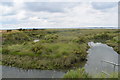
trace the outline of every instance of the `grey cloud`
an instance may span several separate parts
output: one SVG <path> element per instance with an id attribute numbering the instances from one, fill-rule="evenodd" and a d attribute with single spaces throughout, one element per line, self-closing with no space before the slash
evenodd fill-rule
<path id="1" fill-rule="evenodd" d="M 92 6 L 94 9 L 103 10 L 115 7 L 116 5 L 117 7 L 117 2 L 94 2 L 93 1 Z"/>
<path id="2" fill-rule="evenodd" d="M 2 16 L 12 16 L 16 14 L 16 12 L 9 12 L 11 13 L 2 14 Z"/>
<path id="3" fill-rule="evenodd" d="M 80 5 L 79 4 L 81 3 L 76 2 L 78 3 L 72 2 L 74 3 L 70 2 L 27 2 L 26 4 L 25 2 L 26 8 L 27 9 L 31 11 L 39 12 L 40 11 L 53 12 L 64 12 L 65 7 L 66 8 L 70 8 L 77 5 L 76 4 Z"/>
<path id="4" fill-rule="evenodd" d="M 0 2 L 0 5 L 7 6 L 13 6 L 15 4 L 12 2 Z"/>

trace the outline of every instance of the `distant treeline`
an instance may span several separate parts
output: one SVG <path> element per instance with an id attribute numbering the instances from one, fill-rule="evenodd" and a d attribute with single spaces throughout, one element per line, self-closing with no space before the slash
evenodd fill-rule
<path id="1" fill-rule="evenodd" d="M 37 29 L 35 28 L 31 29 L 27 29 L 19 28 L 21 29 L 17 29 L 15 30 L 22 31 L 28 31 L 39 30 L 46 30 L 44 29 Z M 14 31 L 12 30 L 5 30 L 8 32 Z"/>

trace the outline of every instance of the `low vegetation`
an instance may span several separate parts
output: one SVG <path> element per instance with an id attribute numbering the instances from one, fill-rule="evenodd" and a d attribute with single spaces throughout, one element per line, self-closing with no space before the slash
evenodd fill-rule
<path id="1" fill-rule="evenodd" d="M 96 42 L 101 42 L 106 44 L 112 47 L 113 47 L 114 50 L 119 54 L 120 54 L 119 48 L 120 46 L 119 47 L 120 42 L 119 38 L 118 34 L 119 36 L 119 31 L 114 31 L 116 32 L 106 32 L 99 34 L 94 35 L 93 39 L 95 43 Z"/>
<path id="2" fill-rule="evenodd" d="M 91 76 L 90 75 L 86 73 L 84 68 L 79 69 L 81 68 L 74 70 L 72 70 L 68 71 L 64 76 L 64 78 L 91 78 Z"/>
<path id="3" fill-rule="evenodd" d="M 119 46 L 117 45 L 120 41 L 118 40 L 118 36 L 117 36 L 119 32 L 118 30 L 114 30 L 110 29 L 109 30 L 105 29 L 95 29 L 97 30 L 91 29 L 85 29 L 87 30 L 81 29 L 44 29 L 42 30 L 33 30 L 29 31 L 23 30 L 19 30 L 13 31 L 15 30 L 8 32 L 4 32 L 2 36 L 3 41 L 2 44 L 2 53 L 3 57 L 2 62 L 3 65 L 12 66 L 28 69 L 34 68 L 37 69 L 67 69 L 71 68 L 76 64 L 80 62 L 84 62 L 86 61 L 87 51 L 89 48 L 90 47 L 86 44 L 90 41 L 99 42 L 105 43 L 111 46 L 119 53 L 120 53 L 117 47 Z M 34 42 L 34 40 L 39 40 L 38 42 Z"/>
<path id="4" fill-rule="evenodd" d="M 116 72 L 112 73 L 108 75 L 104 73 L 99 73 L 95 75 L 94 76 L 87 73 L 86 73 L 84 68 L 78 68 L 80 69 L 72 70 L 68 71 L 64 76 L 64 78 L 118 78 L 118 73 Z"/>

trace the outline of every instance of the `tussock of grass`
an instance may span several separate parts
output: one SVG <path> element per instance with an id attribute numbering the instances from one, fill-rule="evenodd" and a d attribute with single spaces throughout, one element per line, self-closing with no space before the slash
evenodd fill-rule
<path id="1" fill-rule="evenodd" d="M 100 73 L 93 76 L 94 75 L 91 76 L 90 74 L 86 73 L 84 68 L 78 68 L 80 69 L 72 70 L 71 70 L 64 75 L 64 78 L 118 78 L 118 73 L 117 72 L 111 73 L 109 74 L 111 75 L 108 75 L 104 73 Z"/>
<path id="2" fill-rule="evenodd" d="M 71 70 L 64 75 L 64 78 L 91 78 L 91 76 L 90 76 L 85 72 L 84 68 L 79 69 L 81 68 L 75 70 Z"/>

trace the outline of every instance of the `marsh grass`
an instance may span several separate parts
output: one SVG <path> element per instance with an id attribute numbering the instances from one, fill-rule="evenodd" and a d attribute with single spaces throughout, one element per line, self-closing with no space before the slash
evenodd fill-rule
<path id="1" fill-rule="evenodd" d="M 2 62 L 3 60 L 3 65 L 14 66 L 15 66 L 28 69 L 30 68 L 43 69 L 62 69 L 69 68 L 73 67 L 75 63 L 77 63 L 81 61 L 84 61 L 86 59 L 87 51 L 86 53 L 87 46 L 86 44 L 82 44 L 80 45 L 76 43 L 70 43 L 72 42 L 68 43 L 44 43 L 44 45 L 41 45 L 41 42 L 37 42 L 39 43 L 33 43 L 35 44 L 30 43 L 26 44 L 27 45 L 19 44 L 13 45 L 10 47 L 11 46 L 6 47 L 7 51 L 3 50 L 4 54 L 3 52 L 3 57 Z M 27 47 L 31 44 L 33 45 L 29 47 Z M 26 62 L 27 60 L 27 64 Z M 5 53 L 6 52 L 8 53 Z"/>
<path id="2" fill-rule="evenodd" d="M 47 69 L 64 69 L 73 67 L 76 63 L 82 62 L 86 61 L 87 51 L 89 48 L 87 44 L 90 41 L 96 41 L 106 43 L 113 47 L 116 51 L 119 51 L 117 47 L 117 43 L 119 42 L 117 38 L 118 33 L 117 30 L 98 29 L 92 30 L 94 29 L 85 29 L 87 30 L 81 29 L 45 29 L 47 30 L 26 31 L 22 31 L 3 33 L 3 37 L 2 50 L 3 58 L 2 60 L 4 65 L 13 66 L 24 68 L 28 68 Z M 39 39 L 41 41 L 37 42 L 33 42 L 35 39 Z"/>
<path id="3" fill-rule="evenodd" d="M 104 73 L 100 73 L 93 75 L 89 75 L 91 74 L 86 73 L 84 68 L 79 68 L 77 69 L 68 71 L 64 76 L 64 78 L 104 78 L 102 79 L 109 78 L 118 78 L 118 74 L 120 73 L 117 72 L 111 73 L 108 75 Z"/>
<path id="4" fill-rule="evenodd" d="M 90 76 L 86 73 L 84 68 L 79 69 L 81 68 L 75 70 L 71 70 L 64 75 L 64 78 L 91 78 L 91 76 Z"/>

